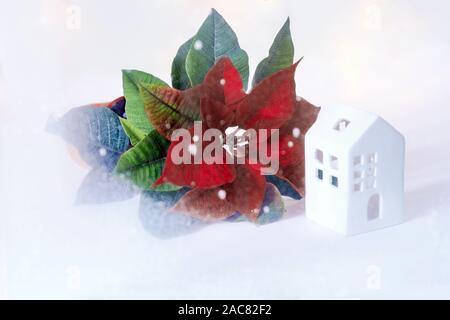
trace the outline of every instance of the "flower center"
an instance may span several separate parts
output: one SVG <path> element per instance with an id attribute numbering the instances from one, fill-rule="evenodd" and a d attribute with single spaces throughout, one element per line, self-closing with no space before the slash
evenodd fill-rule
<path id="1" fill-rule="evenodd" d="M 228 153 L 236 157 L 240 158 L 245 156 L 246 145 L 248 145 L 250 137 L 247 131 L 237 126 L 233 127 L 228 127 L 225 131 L 225 139 L 223 147 Z"/>

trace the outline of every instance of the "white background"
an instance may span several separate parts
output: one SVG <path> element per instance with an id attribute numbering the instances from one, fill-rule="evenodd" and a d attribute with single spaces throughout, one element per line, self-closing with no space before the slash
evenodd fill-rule
<path id="1" fill-rule="evenodd" d="M 66 0 L 14 1 L 0 0 L 0 297 L 13 298 L 384 298 L 450 298 L 450 173 L 448 169 L 450 150 L 449 82 L 450 78 L 450 1 L 393 0 L 301 1 L 263 0 L 253 1 L 231 0 L 216 1 L 198 0 L 156 1 Z M 318 105 L 331 107 L 344 104 L 380 114 L 406 136 L 407 141 L 406 198 L 407 221 L 403 225 L 349 238 L 339 236 L 305 219 L 301 203 L 290 203 L 288 218 L 260 228 L 248 223 L 214 225 L 187 236 L 170 240 L 159 240 L 146 233 L 138 219 L 138 198 L 116 204 L 76 207 L 72 205 L 77 189 L 88 169 L 72 159 L 63 140 L 42 131 L 51 113 L 63 113 L 71 107 L 93 102 L 106 101 L 122 95 L 120 70 L 134 68 L 150 72 L 169 82 L 171 61 L 179 45 L 194 33 L 214 6 L 227 20 L 239 36 L 240 45 L 249 53 L 251 72 L 266 54 L 275 34 L 289 14 L 297 58 L 305 56 L 296 75 L 298 94 Z M 80 28 L 71 13 L 80 9 Z"/>

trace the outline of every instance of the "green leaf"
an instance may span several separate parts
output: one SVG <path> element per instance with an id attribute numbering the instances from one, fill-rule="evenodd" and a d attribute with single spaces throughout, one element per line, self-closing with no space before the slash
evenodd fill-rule
<path id="1" fill-rule="evenodd" d="M 249 74 L 248 57 L 247 53 L 240 48 L 237 37 L 235 33 L 220 14 L 213 8 L 211 13 L 204 22 L 194 37 L 186 59 L 186 70 L 192 86 L 200 84 L 211 67 L 223 56 L 228 56 L 232 61 L 235 67 L 240 73 L 245 89 L 247 88 Z"/>
<path id="2" fill-rule="evenodd" d="M 290 29 L 290 22 L 289 17 L 285 23 L 276 36 L 271 47 L 269 51 L 269 55 L 259 63 L 256 69 L 252 85 L 254 87 L 263 79 L 280 70 L 288 67 L 293 64 L 294 52 L 294 47 L 291 36 Z"/>
<path id="3" fill-rule="evenodd" d="M 193 125 L 194 121 L 200 119 L 200 109 L 201 87 L 199 86 L 182 91 L 158 85 L 150 85 L 144 84 L 140 86 L 140 93 L 145 105 L 145 110 L 154 128 L 163 136 L 170 140 L 172 132 L 177 129 L 182 128 L 188 129 Z"/>
<path id="4" fill-rule="evenodd" d="M 139 93 L 139 85 L 146 84 L 155 84 L 168 87 L 166 83 L 153 75 L 143 72 L 135 70 L 122 70 L 123 88 L 126 101 L 125 110 L 127 118 L 135 127 L 148 134 L 153 128 L 144 110 L 144 104 Z"/>
<path id="5" fill-rule="evenodd" d="M 123 118 L 119 118 L 123 128 L 125 132 L 129 138 L 132 145 L 134 146 L 138 143 L 145 138 L 146 134 L 145 132 L 140 129 L 139 129 L 132 124 L 129 120 Z"/>
<path id="6" fill-rule="evenodd" d="M 187 41 L 179 48 L 175 57 L 172 64 L 172 70 L 171 74 L 172 80 L 172 87 L 177 89 L 184 90 L 190 88 L 191 84 L 188 76 L 186 70 L 186 58 L 190 48 L 193 41 L 193 37 Z"/>
<path id="7" fill-rule="evenodd" d="M 160 185 L 156 187 L 152 187 L 152 184 L 161 176 L 164 166 L 167 154 L 167 150 L 170 144 L 171 143 L 158 134 L 158 132 L 154 130 L 148 134 L 145 138 L 132 148 L 124 153 L 120 158 L 115 169 L 115 173 L 123 175 L 135 183 L 139 187 L 146 190 L 167 191 L 179 190 L 181 187 L 169 184 Z"/>

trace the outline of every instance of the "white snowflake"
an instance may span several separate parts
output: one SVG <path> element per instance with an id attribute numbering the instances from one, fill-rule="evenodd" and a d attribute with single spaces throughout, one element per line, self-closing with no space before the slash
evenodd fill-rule
<path id="1" fill-rule="evenodd" d="M 224 200 L 225 200 L 227 194 L 225 190 L 222 189 L 218 191 L 218 195 L 219 199 Z"/>
<path id="2" fill-rule="evenodd" d="M 291 148 L 294 146 L 294 143 L 291 141 L 288 142 L 288 147 Z"/>
<path id="3" fill-rule="evenodd" d="M 296 138 L 300 137 L 301 132 L 299 128 L 295 127 L 294 129 L 293 127 L 292 134 L 295 139 Z"/>
<path id="4" fill-rule="evenodd" d="M 105 155 L 106 157 L 107 152 L 108 151 L 104 148 L 100 148 L 99 151 L 100 156 L 104 157 Z"/>
<path id="5" fill-rule="evenodd" d="M 194 49 L 197 50 L 201 50 L 203 47 L 203 42 L 200 40 L 196 40 L 194 43 Z"/>
<path id="6" fill-rule="evenodd" d="M 197 151 L 197 146 L 194 144 L 190 144 L 188 148 L 188 152 L 192 155 L 196 155 Z"/>
<path id="7" fill-rule="evenodd" d="M 194 144 L 190 144 L 188 148 L 189 153 L 193 155 L 194 157 L 197 153 L 197 146 Z"/>
<path id="8" fill-rule="evenodd" d="M 224 79 L 220 79 L 219 83 L 220 81 L 220 85 L 224 86 L 226 82 L 226 80 Z"/>

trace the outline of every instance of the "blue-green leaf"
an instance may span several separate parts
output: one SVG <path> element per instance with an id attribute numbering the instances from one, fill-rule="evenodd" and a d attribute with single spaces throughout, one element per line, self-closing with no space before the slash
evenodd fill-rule
<path id="1" fill-rule="evenodd" d="M 283 216 L 286 210 L 284 204 L 283 200 L 279 191 L 274 185 L 270 183 L 266 183 L 266 189 L 264 198 L 257 221 L 258 224 L 266 224 L 274 222 L 280 220 Z"/>
<path id="2" fill-rule="evenodd" d="M 235 67 L 240 73 L 245 89 L 247 88 L 249 74 L 248 57 L 247 53 L 240 48 L 237 37 L 235 33 L 224 19 L 216 10 L 212 9 L 212 11 L 202 25 L 193 39 L 186 59 L 186 70 L 192 86 L 202 83 L 206 74 L 215 63 L 223 56 L 228 56 L 232 61 Z"/>
<path id="3" fill-rule="evenodd" d="M 76 203 L 79 204 L 92 204 L 113 202 L 127 200 L 137 195 L 138 193 L 138 188 L 133 185 L 130 181 L 124 179 L 117 175 L 102 168 L 94 168 L 87 174 L 77 192 Z"/>
<path id="4" fill-rule="evenodd" d="M 180 46 L 174 59 L 172 65 L 172 70 L 171 74 L 172 82 L 172 87 L 180 90 L 184 90 L 190 88 L 191 84 L 188 76 L 186 70 L 186 58 L 192 43 L 193 39 L 194 38 L 190 38 L 190 39 Z"/>
<path id="5" fill-rule="evenodd" d="M 93 167 L 103 167 L 109 170 L 113 169 L 122 153 L 126 151 L 129 145 L 129 140 L 122 127 L 118 116 L 108 108 L 102 107 L 84 106 L 75 108 L 66 113 L 61 119 L 49 122 L 48 126 L 48 130 L 63 137 L 66 141 L 75 146 L 84 160 Z"/>
<path id="6" fill-rule="evenodd" d="M 292 198 L 296 200 L 301 200 L 302 196 L 293 188 L 291 184 L 287 181 L 286 180 L 274 175 L 267 175 L 266 177 L 266 181 L 271 183 L 276 186 L 279 191 L 281 195 L 286 196 Z"/>
<path id="7" fill-rule="evenodd" d="M 278 71 L 286 68 L 293 64 L 294 52 L 294 47 L 291 36 L 290 29 L 290 22 L 289 17 L 285 23 L 276 36 L 271 47 L 269 51 L 269 55 L 259 63 L 256 69 L 252 85 L 254 87 L 263 79 Z"/>
<path id="8" fill-rule="evenodd" d="M 140 202 L 139 213 L 140 219 L 145 229 L 151 234 L 160 238 L 170 238 L 186 234 L 196 230 L 202 226 L 206 226 L 206 223 L 202 221 L 180 213 L 170 212 L 167 209 L 173 206 L 189 189 L 188 188 L 184 188 L 177 191 L 167 192 L 159 192 L 147 191 L 142 193 Z"/>

